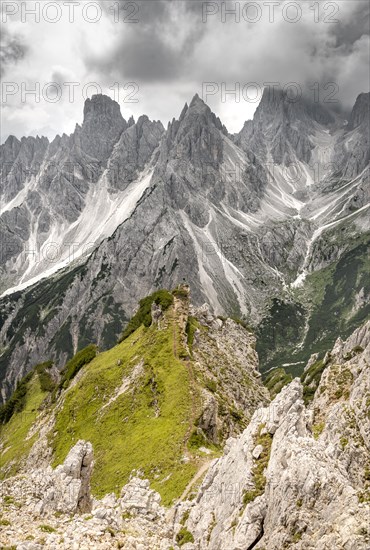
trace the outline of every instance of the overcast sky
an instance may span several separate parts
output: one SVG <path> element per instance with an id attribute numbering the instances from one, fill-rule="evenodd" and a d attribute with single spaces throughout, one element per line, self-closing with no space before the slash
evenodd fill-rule
<path id="1" fill-rule="evenodd" d="M 57 133 L 72 133 L 76 123 L 82 123 L 84 97 L 101 91 L 119 100 L 123 116 L 127 119 L 132 114 L 136 118 L 143 113 L 166 124 L 173 117 L 178 117 L 184 104 L 196 93 L 203 97 L 232 133 L 240 130 L 245 120 L 252 117 L 265 82 L 276 82 L 292 91 L 299 86 L 307 93 L 323 101 L 334 99 L 345 109 L 350 109 L 360 91 L 369 91 L 369 0 L 305 1 L 214 2 L 150 0 L 137 2 L 112 0 L 78 1 L 65 0 L 47 1 L 14 1 L 2 0 L 1 66 L 2 90 L 1 142 L 9 135 L 45 135 L 52 139 Z M 240 89 L 240 100 L 225 90 Z M 37 96 L 25 92 L 36 88 Z M 36 11 L 37 21 L 30 11 Z"/>

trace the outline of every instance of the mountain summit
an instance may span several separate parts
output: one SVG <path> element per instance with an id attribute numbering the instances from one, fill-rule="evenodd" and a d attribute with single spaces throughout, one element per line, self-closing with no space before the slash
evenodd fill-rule
<path id="1" fill-rule="evenodd" d="M 370 117 L 370 92 L 360 94 L 357 98 L 354 106 L 351 113 L 348 123 L 348 130 L 352 130 L 361 125 L 364 124 L 368 126 Z"/>
<path id="2" fill-rule="evenodd" d="M 98 94 L 100 95 L 93 95 L 91 99 L 86 99 L 84 107 L 84 116 L 80 138 L 80 143 L 83 150 L 91 157 L 104 160 L 109 157 L 115 144 L 124 130 L 128 128 L 128 124 L 122 117 L 119 104 L 106 95 Z"/>

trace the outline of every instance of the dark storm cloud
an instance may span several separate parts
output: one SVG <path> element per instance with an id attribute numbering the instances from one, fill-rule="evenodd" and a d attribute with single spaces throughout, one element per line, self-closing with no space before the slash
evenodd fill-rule
<path id="1" fill-rule="evenodd" d="M 113 71 L 120 73 L 126 80 L 155 81 L 164 81 L 170 79 L 176 78 L 183 68 L 184 62 L 183 58 L 170 48 L 165 45 L 159 36 L 152 32 L 150 28 L 145 29 L 141 28 L 124 38 L 114 53 L 108 57 L 93 57 L 88 55 L 85 59 L 87 67 L 109 75 Z M 181 64 L 178 58 L 182 59 Z"/>
<path id="2" fill-rule="evenodd" d="M 232 16 L 228 16 L 226 24 L 220 22 L 221 2 L 211 3 L 218 11 L 217 15 L 209 17 L 205 23 L 202 19 L 203 2 L 189 1 L 146 0 L 138 3 L 138 24 L 120 25 L 120 34 L 113 47 L 85 57 L 85 62 L 89 70 L 96 71 L 103 79 L 115 75 L 125 81 L 134 80 L 141 84 L 156 83 L 181 87 L 181 82 L 194 82 L 194 87 L 199 89 L 204 81 L 225 82 L 231 84 L 242 81 L 263 83 L 278 80 L 282 85 L 293 81 L 308 89 L 316 81 L 322 87 L 333 81 L 338 87 L 337 100 L 347 107 L 353 103 L 357 94 L 368 89 L 368 44 L 365 39 L 369 32 L 369 5 L 367 1 L 357 0 L 345 0 L 336 3 L 335 23 L 328 23 L 323 20 L 331 13 L 320 2 L 320 22 L 315 22 L 311 3 L 301 2 L 303 17 L 294 24 L 287 22 L 281 15 L 284 2 L 276 9 L 276 16 L 271 24 L 266 16 L 266 3 L 260 3 L 264 16 L 258 23 L 252 25 L 249 21 L 232 22 Z M 226 7 L 244 6 L 245 2 L 229 2 Z M 108 14 L 109 2 L 102 0 L 102 4 Z M 121 0 L 122 9 L 128 3 Z"/>
<path id="3" fill-rule="evenodd" d="M 342 19 L 339 19 L 338 23 L 330 30 L 336 39 L 336 47 L 344 46 L 351 48 L 356 41 L 360 39 L 364 35 L 370 35 L 370 3 L 365 0 L 358 3 L 354 2 L 353 10 L 350 18 L 346 20 Z"/>
<path id="4" fill-rule="evenodd" d="M 27 52 L 27 48 L 20 38 L 15 35 L 10 34 L 6 27 L 2 26 L 1 32 L 0 45 L 0 76 L 3 77 L 7 69 L 7 66 L 11 64 L 16 63 L 20 60 L 23 59 Z"/>
<path id="5" fill-rule="evenodd" d="M 164 0 L 136 1 L 138 23 L 120 25 L 121 35 L 118 40 L 114 51 L 101 55 L 95 56 L 87 54 L 85 58 L 86 64 L 89 69 L 95 69 L 104 74 L 111 74 L 114 70 L 126 79 L 139 80 L 143 82 L 156 82 L 173 80 L 179 77 L 187 69 L 187 65 L 196 45 L 206 30 L 201 19 L 202 2 L 172 2 Z M 112 5 L 108 2 L 101 0 L 102 5 L 106 13 L 111 12 Z M 129 3 L 121 1 L 120 17 L 128 16 L 123 9 Z"/>

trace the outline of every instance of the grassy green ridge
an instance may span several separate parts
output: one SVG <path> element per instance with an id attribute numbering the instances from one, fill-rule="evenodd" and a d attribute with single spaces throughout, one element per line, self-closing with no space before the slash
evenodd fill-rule
<path id="1" fill-rule="evenodd" d="M 197 470 L 196 457 L 191 454 L 186 441 L 191 423 L 191 407 L 189 374 L 186 363 L 174 356 L 173 339 L 176 328 L 170 312 L 167 316 L 167 328 L 159 330 L 154 326 L 146 327 L 142 325 L 122 342 L 110 350 L 99 354 L 85 367 L 81 378 L 65 392 L 63 406 L 56 412 L 56 423 L 50 441 L 54 450 L 54 466 L 63 462 L 72 446 L 80 439 L 90 440 L 94 448 L 95 464 L 92 479 L 92 493 L 98 497 L 113 491 L 118 492 L 128 480 L 133 469 L 138 470 L 151 481 L 152 487 L 160 493 L 164 504 L 168 504 L 180 495 Z M 125 390 L 121 395 L 117 395 L 117 390 L 123 383 Z M 189 461 L 183 460 L 185 454 L 191 455 Z"/>
<path id="2" fill-rule="evenodd" d="M 173 306 L 174 296 L 165 290 L 141 301 L 141 311 L 135 322 L 139 327 L 113 348 L 98 354 L 96 346 L 90 345 L 76 353 L 61 371 L 59 381 L 52 369 L 51 361 L 36 366 L 22 382 L 7 424 L 1 425 L 0 468 L 2 478 L 16 474 L 38 436 L 35 422 L 40 412 L 48 418 L 54 413 L 55 424 L 47 436 L 53 451 L 53 467 L 62 463 L 73 446 L 79 439 L 90 440 L 94 449 L 94 468 L 91 483 L 93 495 L 99 497 L 113 491 L 119 493 L 134 471 L 149 479 L 152 487 L 161 494 L 163 504 L 168 505 L 180 496 L 204 460 L 202 453 L 191 439 L 199 413 L 200 393 L 199 381 L 195 380 L 188 358 L 181 360 L 184 355 L 180 319 L 187 306 L 188 294 L 179 296 L 178 315 Z M 145 321 L 153 299 L 166 311 L 160 328 Z"/>

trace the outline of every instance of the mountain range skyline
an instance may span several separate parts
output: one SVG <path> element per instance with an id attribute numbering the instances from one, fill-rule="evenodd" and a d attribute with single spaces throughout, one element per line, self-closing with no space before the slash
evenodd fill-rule
<path id="1" fill-rule="evenodd" d="M 2 174 L 6 176 L 8 171 L 13 172 L 17 169 L 17 179 L 21 185 L 16 187 L 18 192 L 22 186 L 22 180 L 37 177 L 48 153 L 50 147 L 52 152 L 58 146 L 71 140 L 76 133 L 88 134 L 91 127 L 94 132 L 94 125 L 99 124 L 98 132 L 112 132 L 111 124 L 115 126 L 111 139 L 111 144 L 106 151 L 108 155 L 114 143 L 118 143 L 120 135 L 131 127 L 140 129 L 149 124 L 156 128 L 156 139 L 150 147 L 151 154 L 175 121 L 180 120 L 189 108 L 186 101 L 178 119 L 173 118 L 166 130 L 160 121 L 150 121 L 146 115 L 141 115 L 137 121 L 132 116 L 126 121 L 122 116 L 119 104 L 106 95 L 98 94 L 85 101 L 83 125 L 76 123 L 74 135 L 58 135 L 50 142 L 46 137 L 24 138 L 20 141 L 13 136 L 9 136 L 1 150 Z M 329 125 L 330 133 L 346 127 L 353 129 L 367 118 L 368 102 L 361 100 L 370 94 L 359 94 L 354 107 L 348 117 L 348 121 L 339 115 L 337 110 L 333 112 L 330 105 L 322 105 L 304 98 L 291 100 L 287 92 L 272 87 L 265 89 L 254 118 L 258 121 L 259 111 L 264 110 L 275 116 L 284 102 L 289 110 L 296 114 L 307 109 L 315 113 L 313 118 L 322 119 Z M 49 263 L 49 268 L 45 271 L 49 275 L 78 259 L 81 254 L 85 255 L 93 250 L 103 238 L 108 236 L 119 224 L 120 218 L 116 218 L 115 225 L 110 224 L 106 230 L 100 227 L 95 239 L 90 238 L 86 244 L 86 238 L 81 242 L 52 241 L 49 245 L 53 250 L 42 253 L 39 247 L 27 249 L 27 255 L 38 257 L 37 263 Z M 226 128 L 196 92 L 189 104 L 191 106 L 196 105 L 212 114 L 223 133 L 231 138 L 243 149 L 253 148 L 249 141 L 255 139 L 248 129 L 251 121 L 245 121 L 239 134 L 229 134 Z M 12 210 L 18 205 L 20 195 L 12 188 L 8 189 L 5 183 L 2 195 L 3 204 L 0 209 L 0 215 Z M 302 160 L 308 161 L 306 154 L 296 162 L 292 158 L 284 162 L 290 166 L 286 169 L 283 176 L 293 180 L 301 177 L 302 169 L 298 163 Z M 327 169 L 322 162 L 314 166 L 309 162 L 315 184 L 319 184 Z M 110 180 L 122 179 L 122 163 L 109 163 Z M 33 156 L 31 165 L 24 165 L 22 158 L 22 143 L 27 144 L 29 139 L 28 150 L 31 146 Z M 235 173 L 234 178 L 241 178 L 241 162 L 237 160 L 230 167 L 230 171 Z M 38 281 L 39 276 L 28 280 L 23 284 L 7 291 L 7 293 L 24 288 Z M 74 173 L 80 169 L 80 159 L 73 167 L 73 157 L 68 160 L 68 171 Z M 104 152 L 98 151 L 99 162 L 103 167 L 107 160 Z M 7 161 L 7 150 L 15 151 L 19 151 L 14 159 Z M 142 186 L 133 185 L 133 197 L 141 192 Z M 205 163 L 202 175 L 202 180 L 206 179 L 209 166 Z M 280 159 L 271 158 L 269 167 L 273 172 L 272 163 L 280 164 Z M 136 153 L 131 151 L 132 158 L 126 157 L 123 162 L 135 162 L 134 157 Z M 41 156 L 37 159 L 34 149 L 41 147 Z M 128 173 L 128 180 L 123 182 L 124 186 L 132 181 Z M 85 140 L 88 156 L 90 156 L 88 141 Z M 150 179 L 145 175 L 146 186 Z M 91 156 L 96 155 L 94 149 Z M 363 102 L 363 107 L 357 107 Z M 59 246 L 60 250 L 55 250 Z"/>
<path id="2" fill-rule="evenodd" d="M 319 94 L 316 86 L 318 82 L 310 90 L 308 86 L 304 89 L 298 84 L 294 82 L 289 83 L 282 88 L 276 81 L 267 86 L 254 83 L 244 85 L 249 90 L 258 91 L 257 99 L 252 100 L 243 98 L 243 85 L 236 86 L 235 90 L 223 91 L 222 95 L 224 99 L 223 103 L 227 103 L 227 95 L 235 95 L 235 102 L 236 108 L 239 112 L 239 126 L 232 131 L 228 129 L 225 123 L 225 127 L 230 134 L 238 134 L 242 129 L 244 124 L 254 118 L 255 113 L 263 99 L 263 95 L 267 93 L 273 95 L 285 91 L 291 103 L 305 101 L 323 105 L 331 112 L 349 118 L 353 106 L 358 96 L 369 92 L 365 88 L 355 96 L 352 106 L 345 106 L 338 101 L 318 101 Z M 145 116 L 154 121 L 161 122 L 164 127 L 168 126 L 172 120 L 179 116 L 186 105 L 190 104 L 194 97 L 200 98 L 222 121 L 222 114 L 217 112 L 219 105 L 215 105 L 211 98 L 216 92 L 211 93 L 207 91 L 203 93 L 200 91 L 189 95 L 189 97 L 177 111 L 164 118 L 164 120 L 156 119 L 149 113 L 144 112 L 134 115 L 134 110 L 130 110 L 125 103 L 121 103 L 117 98 L 116 92 L 110 93 L 101 93 L 93 94 L 85 99 L 83 105 L 92 100 L 96 96 L 103 96 L 107 97 L 119 105 L 121 111 L 121 115 L 126 117 L 128 122 L 138 120 L 140 117 Z M 2 135 L 1 145 L 4 145 L 8 138 L 16 138 L 18 141 L 25 137 L 45 138 L 50 142 L 59 137 L 73 133 L 61 132 L 55 129 L 53 136 L 48 136 L 43 134 L 36 127 L 31 134 L 18 136 L 11 133 L 7 135 Z M 243 102 L 252 105 L 252 110 L 248 108 L 249 117 L 243 119 Z M 216 90 L 221 97 L 221 85 L 211 82 L 205 84 L 210 85 L 210 90 Z M 75 122 L 75 127 L 83 125 L 83 120 L 80 122 Z M 226 87 L 225 83 L 222 83 L 222 87 Z M 330 95 L 327 91 L 325 95 Z M 206 98 L 210 98 L 209 103 Z"/>

